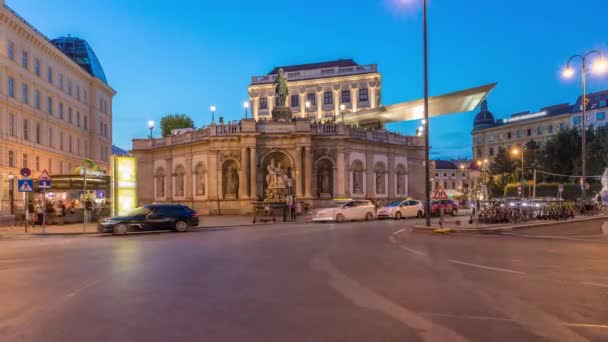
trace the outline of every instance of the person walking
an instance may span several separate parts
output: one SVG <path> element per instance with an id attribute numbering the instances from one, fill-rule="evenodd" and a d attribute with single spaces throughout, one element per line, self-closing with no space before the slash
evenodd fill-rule
<path id="1" fill-rule="evenodd" d="M 40 226 L 42 226 L 43 217 L 44 213 L 44 209 L 40 203 L 37 203 L 36 208 L 36 218 L 35 225 L 36 223 Z"/>
<path id="2" fill-rule="evenodd" d="M 85 203 L 85 208 L 84 217 L 85 223 L 91 223 L 92 205 L 92 203 L 90 199 L 88 198 L 86 198 Z"/>
<path id="3" fill-rule="evenodd" d="M 66 207 L 63 201 L 59 201 L 59 203 L 56 211 L 57 219 L 57 224 L 59 225 L 63 225 L 65 222 L 65 217 L 67 212 Z"/>

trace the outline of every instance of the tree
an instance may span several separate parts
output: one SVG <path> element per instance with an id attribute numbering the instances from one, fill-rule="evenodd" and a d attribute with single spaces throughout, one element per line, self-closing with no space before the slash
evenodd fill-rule
<path id="1" fill-rule="evenodd" d="M 581 158 L 581 135 L 578 129 L 573 128 L 571 129 L 563 130 L 559 132 L 549 140 L 547 141 L 543 150 L 542 167 L 543 171 L 561 174 L 570 175 L 579 174 Z M 566 182 L 570 179 L 559 177 L 547 177 L 551 180 L 561 182 Z"/>
<path id="2" fill-rule="evenodd" d="M 94 174 L 105 173 L 105 169 L 104 171 L 94 160 L 88 158 L 84 158 L 86 159 L 83 159 L 82 164 L 74 169 L 74 173 L 77 174 L 83 174 L 86 170 L 86 174 Z"/>
<path id="3" fill-rule="evenodd" d="M 163 137 L 164 136 L 170 135 L 173 129 L 192 128 L 194 129 L 195 127 L 193 120 L 189 116 L 185 114 L 180 114 L 176 113 L 174 114 L 168 114 L 162 117 L 160 123 Z"/>
<path id="4" fill-rule="evenodd" d="M 525 144 L 524 149 L 524 160 L 525 178 L 528 180 L 532 179 L 534 169 L 542 169 L 542 165 L 543 155 L 540 145 L 534 140 L 530 140 Z"/>
<path id="5" fill-rule="evenodd" d="M 509 153 L 505 148 L 500 147 L 493 161 L 489 167 L 490 173 L 493 175 L 500 175 L 511 174 L 516 170 L 517 166 L 517 161 L 509 155 Z"/>

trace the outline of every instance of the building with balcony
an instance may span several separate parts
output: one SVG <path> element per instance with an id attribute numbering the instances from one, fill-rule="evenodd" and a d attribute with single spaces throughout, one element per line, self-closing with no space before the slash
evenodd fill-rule
<path id="1" fill-rule="evenodd" d="M 364 109 L 373 109 L 380 106 L 381 83 L 382 79 L 375 64 L 367 65 L 359 65 L 352 58 L 334 61 L 281 67 L 276 67 L 265 76 L 253 76 L 248 89 L 254 119 L 261 120 L 270 119 L 272 110 L 276 105 L 275 89 L 274 85 L 279 69 L 283 69 L 288 82 L 289 92 L 286 102 L 286 106 L 290 107 L 295 116 L 302 118 L 308 117 L 320 120 L 325 120 L 342 117 L 341 105 L 345 105 L 344 112 L 349 113 Z"/>
<path id="2" fill-rule="evenodd" d="M 480 112 L 475 116 L 472 135 L 473 160 L 492 160 L 500 148 L 508 150 L 524 146 L 528 141 L 533 140 L 542 145 L 560 131 L 572 127 L 582 127 L 582 97 L 579 97 L 575 104 L 564 103 L 543 108 L 537 112 L 524 112 L 515 114 L 503 119 L 496 119 L 489 110 L 487 102 L 482 103 Z M 587 95 L 588 102 L 586 114 L 586 126 L 602 127 L 608 123 L 608 90 Z"/>
<path id="3" fill-rule="evenodd" d="M 45 169 L 52 174 L 68 174 L 86 158 L 92 159 L 99 165 L 105 168 L 109 166 L 112 142 L 112 100 L 116 92 L 109 86 L 101 65 L 88 43 L 84 40 L 72 37 L 66 37 L 50 40 L 5 4 L 5 0 L 0 0 L 0 181 L 1 213 L 7 213 L 9 206 L 9 190 L 11 181 L 7 181 L 9 175 L 18 176 L 21 168 L 26 167 L 32 169 L 32 177 L 36 178 Z M 17 201 L 18 207 L 22 201 Z"/>
<path id="4" fill-rule="evenodd" d="M 315 207 L 328 206 L 334 198 L 350 197 L 374 200 L 380 204 L 390 200 L 410 196 L 420 198 L 424 195 L 424 174 L 418 171 L 422 168 L 424 157 L 423 138 L 402 135 L 381 130 L 368 130 L 347 125 L 342 123 L 318 124 L 302 119 L 286 122 L 246 119 L 237 123 L 222 125 L 213 124 L 206 128 L 158 139 L 134 139 L 132 153 L 138 160 L 138 192 L 140 203 L 163 202 L 175 202 L 190 205 L 202 213 L 228 213 L 239 214 L 250 213 L 253 209 L 252 202 L 263 200 L 268 184 L 269 165 L 278 165 L 289 174 L 296 199 Z M 232 173 L 238 177 L 238 187 L 229 190 L 227 178 Z"/>

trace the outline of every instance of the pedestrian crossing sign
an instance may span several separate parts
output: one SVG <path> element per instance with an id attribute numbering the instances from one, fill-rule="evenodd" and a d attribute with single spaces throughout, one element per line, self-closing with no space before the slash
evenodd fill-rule
<path id="1" fill-rule="evenodd" d="M 38 179 L 39 180 L 49 180 L 50 182 L 51 178 L 47 170 L 46 169 L 44 170 L 43 171 Z"/>
<path id="2" fill-rule="evenodd" d="M 434 199 L 448 199 L 448 198 L 447 194 L 443 188 L 444 187 L 439 186 L 435 191 L 432 197 Z"/>
<path id="3" fill-rule="evenodd" d="M 21 192 L 32 192 L 33 190 L 33 180 L 27 179 L 21 179 L 23 180 L 18 180 L 18 191 Z"/>

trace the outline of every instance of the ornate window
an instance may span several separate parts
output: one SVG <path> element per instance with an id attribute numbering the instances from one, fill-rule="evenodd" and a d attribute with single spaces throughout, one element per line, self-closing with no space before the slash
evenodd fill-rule
<path id="1" fill-rule="evenodd" d="M 386 168 L 384 164 L 380 162 L 376 164 L 374 169 L 375 173 L 375 193 L 378 194 L 386 194 L 385 179 L 386 181 Z"/>
<path id="2" fill-rule="evenodd" d="M 318 161 L 317 166 L 317 197 L 323 197 L 328 196 L 333 197 L 333 165 L 329 160 L 324 158 Z"/>
<path id="3" fill-rule="evenodd" d="M 183 197 L 184 195 L 184 186 L 185 170 L 183 166 L 180 165 L 176 168 L 175 173 L 175 196 L 178 197 Z"/>
<path id="4" fill-rule="evenodd" d="M 363 174 L 364 170 L 362 161 L 357 160 L 352 163 L 352 167 L 351 168 L 353 176 L 352 189 L 352 193 L 355 194 L 363 194 L 364 190 L 363 178 Z"/>
<path id="5" fill-rule="evenodd" d="M 402 164 L 398 164 L 396 170 L 396 190 L 397 194 L 403 195 L 406 194 L 405 188 L 406 180 L 406 169 L 404 165 Z"/>
<path id="6" fill-rule="evenodd" d="M 200 196 L 204 196 L 206 193 L 206 170 L 204 164 L 200 163 L 196 166 L 195 171 L 195 180 L 196 192 L 195 190 L 196 195 Z"/>
<path id="7" fill-rule="evenodd" d="M 165 195 L 165 172 L 163 168 L 159 168 L 156 173 L 156 197 L 164 197 Z"/>

